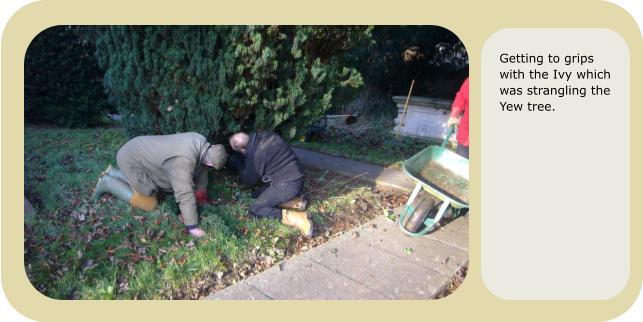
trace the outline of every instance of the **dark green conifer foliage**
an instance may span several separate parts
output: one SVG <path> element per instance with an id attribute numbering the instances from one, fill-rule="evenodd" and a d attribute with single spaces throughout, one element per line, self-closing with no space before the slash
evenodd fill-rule
<path id="1" fill-rule="evenodd" d="M 413 95 L 449 99 L 453 99 L 463 82 L 468 76 L 468 55 L 465 47 L 457 35 L 442 27 L 433 25 L 419 26 L 386 26 L 375 26 L 372 32 L 373 42 L 371 46 L 353 48 L 346 56 L 364 77 L 366 85 L 373 88 L 380 93 L 385 93 L 388 98 L 397 95 L 407 95 L 411 82 L 415 80 Z M 416 64 L 409 63 L 405 58 L 406 51 L 411 48 L 418 48 L 424 58 Z"/>
<path id="2" fill-rule="evenodd" d="M 111 110 L 101 81 L 104 71 L 98 67 L 98 63 L 93 55 L 95 48 L 93 44 L 82 40 L 76 33 L 84 27 L 76 26 L 54 26 L 39 33 L 30 44 L 25 55 L 24 94 L 25 100 L 24 104 L 25 122 L 53 124 L 61 126 L 76 127 L 82 127 L 94 125 L 100 122 L 102 112 Z"/>
<path id="3" fill-rule="evenodd" d="M 348 99 L 363 82 L 359 73 L 354 69 L 343 65 L 342 54 L 352 47 L 366 44 L 370 38 L 370 28 L 362 26 L 106 26 L 96 28 L 96 56 L 106 72 L 104 81 L 112 102 L 123 116 L 124 125 L 129 136 L 172 133 L 192 131 L 201 133 L 214 142 L 220 142 L 231 133 L 241 130 L 247 131 L 270 130 L 278 132 L 286 139 L 296 138 L 303 134 L 309 125 L 319 120 L 332 105 Z"/>

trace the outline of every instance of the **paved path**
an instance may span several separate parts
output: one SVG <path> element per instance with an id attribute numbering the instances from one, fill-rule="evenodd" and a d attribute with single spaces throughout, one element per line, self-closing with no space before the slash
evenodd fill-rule
<path id="1" fill-rule="evenodd" d="M 440 229 L 418 238 L 406 236 L 388 217 L 380 216 L 372 221 L 256 275 L 204 298 L 208 300 L 273 299 L 429 299 L 438 294 L 450 281 L 452 276 L 463 266 L 468 265 L 469 251 L 469 223 L 466 217 L 457 218 Z M 403 183 L 405 175 L 401 172 L 308 151 L 296 149 L 296 153 L 304 164 L 340 172 L 352 176 L 368 172 L 364 178 L 406 190 L 413 189 L 413 182 Z M 402 206 L 394 211 L 400 213 Z"/>
<path id="2" fill-rule="evenodd" d="M 360 162 L 332 156 L 325 154 L 299 149 L 293 147 L 293 150 L 303 164 L 310 165 L 318 168 L 325 169 L 340 173 L 349 176 L 362 175 L 362 178 L 384 185 L 390 186 L 408 192 L 412 191 L 415 185 L 409 177 L 402 172 L 375 165 Z"/>

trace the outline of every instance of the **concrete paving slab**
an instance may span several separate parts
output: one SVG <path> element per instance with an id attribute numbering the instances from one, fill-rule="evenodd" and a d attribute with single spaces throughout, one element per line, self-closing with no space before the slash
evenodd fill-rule
<path id="1" fill-rule="evenodd" d="M 468 263 L 469 252 L 453 245 L 445 243 L 439 240 L 425 236 L 417 237 L 411 237 L 402 232 L 397 225 L 382 215 L 369 223 L 342 235 L 340 238 L 344 238 L 353 239 L 357 242 L 364 243 L 368 245 L 379 249 L 399 258 L 407 260 L 424 267 L 448 276 L 454 275 L 460 267 Z M 359 237 L 355 238 L 353 232 L 357 232 Z"/>
<path id="2" fill-rule="evenodd" d="M 271 298 L 262 293 L 255 289 L 245 281 L 242 281 L 226 288 L 203 299 L 206 300 L 271 300 Z"/>
<path id="3" fill-rule="evenodd" d="M 392 299 L 429 299 L 438 293 L 450 278 L 433 270 L 427 268 L 364 243 L 349 241 L 343 238 L 336 238 L 302 255 L 314 261 L 351 279 Z"/>
<path id="4" fill-rule="evenodd" d="M 296 256 L 245 281 L 254 288 L 269 297 L 276 300 L 351 300 L 358 299 L 381 300 L 388 299 L 387 297 L 374 291 L 347 277 L 314 262 L 304 256 Z"/>
<path id="5" fill-rule="evenodd" d="M 412 191 L 415 186 L 411 178 L 407 176 L 402 172 L 378 166 L 355 161 L 297 148 L 293 148 L 293 150 L 303 164 L 310 165 L 318 168 L 325 169 L 340 173 L 349 176 L 354 176 L 361 175 L 361 178 L 383 185 L 388 186 L 408 192 Z"/>
<path id="6" fill-rule="evenodd" d="M 427 233 L 424 237 L 431 238 L 442 241 L 442 242 L 453 245 L 465 250 L 469 251 L 469 218 L 465 217 L 458 217 L 442 227 L 432 232 Z"/>

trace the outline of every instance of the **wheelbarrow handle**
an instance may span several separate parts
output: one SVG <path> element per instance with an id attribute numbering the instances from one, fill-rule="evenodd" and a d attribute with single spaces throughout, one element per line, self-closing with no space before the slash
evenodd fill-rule
<path id="1" fill-rule="evenodd" d="M 451 125 L 449 128 L 448 132 L 444 141 L 441 146 L 442 147 L 444 148 L 446 145 L 455 127 L 454 125 Z"/>

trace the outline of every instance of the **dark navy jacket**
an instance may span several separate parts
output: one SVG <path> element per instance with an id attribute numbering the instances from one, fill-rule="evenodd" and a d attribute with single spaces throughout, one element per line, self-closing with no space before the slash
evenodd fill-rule
<path id="1" fill-rule="evenodd" d="M 264 183 L 273 182 L 290 182 L 302 179 L 305 176 L 297 157 L 290 147 L 280 136 L 273 132 L 269 131 L 264 131 L 250 134 L 249 142 L 244 155 L 245 160 L 243 169 L 239 169 L 240 178 L 246 185 L 254 185 L 261 179 Z"/>

